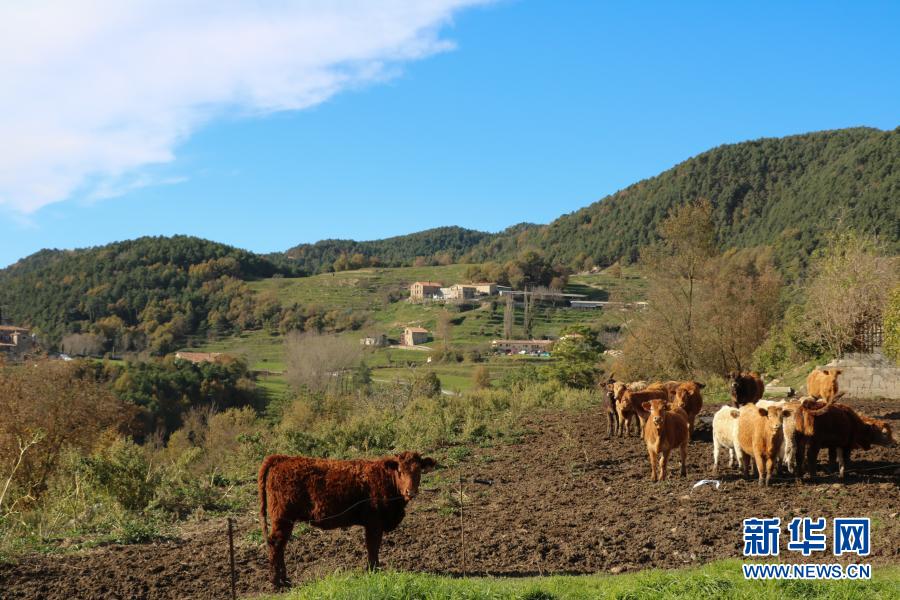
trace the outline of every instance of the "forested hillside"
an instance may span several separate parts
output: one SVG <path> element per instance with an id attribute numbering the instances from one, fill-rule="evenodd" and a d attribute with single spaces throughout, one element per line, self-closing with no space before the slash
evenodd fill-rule
<path id="1" fill-rule="evenodd" d="M 820 245 L 824 235 L 843 226 L 879 236 L 893 253 L 900 251 L 900 128 L 888 132 L 863 127 L 752 141 L 718 147 L 688 160 L 655 177 L 640 182 L 573 213 L 561 217 L 548 225 L 487 239 L 465 257 L 468 261 L 503 260 L 527 248 L 538 248 L 552 261 L 580 270 L 593 264 L 604 265 L 623 259 L 628 262 L 637 258 L 639 249 L 655 239 L 658 226 L 673 207 L 700 199 L 710 200 L 720 248 L 774 245 L 777 263 L 787 274 L 802 270 L 811 251 Z"/>
<path id="2" fill-rule="evenodd" d="M 480 243 L 495 237 L 488 233 L 453 226 L 432 229 L 401 236 L 372 241 L 334 240 L 325 240 L 312 244 L 301 244 L 287 251 L 286 255 L 305 271 L 316 273 L 354 269 L 372 266 L 398 267 L 403 266 L 421 266 L 429 264 L 449 264 L 457 262 L 461 256 Z"/>
<path id="3" fill-rule="evenodd" d="M 252 324 L 253 306 L 245 280 L 300 273 L 295 267 L 281 264 L 240 249 L 192 237 L 148 237 L 75 251 L 43 250 L 0 271 L 0 302 L 5 320 L 35 328 L 45 342 L 57 345 L 68 333 L 83 333 L 76 343 L 89 346 L 91 351 L 122 351 L 147 349 L 156 352 L 166 352 L 178 346 L 186 336 L 214 329 L 223 331 Z"/>

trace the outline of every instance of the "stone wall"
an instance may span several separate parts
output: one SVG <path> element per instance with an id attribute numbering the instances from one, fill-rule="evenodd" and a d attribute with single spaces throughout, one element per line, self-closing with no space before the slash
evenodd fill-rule
<path id="1" fill-rule="evenodd" d="M 849 398 L 879 398 L 900 399 L 900 368 L 880 353 L 872 354 L 848 354 L 829 363 L 826 368 L 838 368 L 842 370 L 838 380 L 839 390 L 846 393 Z"/>

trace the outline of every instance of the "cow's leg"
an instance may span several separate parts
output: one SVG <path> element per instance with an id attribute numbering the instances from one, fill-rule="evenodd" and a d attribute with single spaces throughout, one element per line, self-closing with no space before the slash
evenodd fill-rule
<path id="1" fill-rule="evenodd" d="M 616 408 L 618 419 L 618 436 L 622 439 L 625 435 L 624 428 L 627 422 L 627 420 L 623 410 L 618 406 Z"/>
<path id="2" fill-rule="evenodd" d="M 810 443 L 807 448 L 807 470 L 809 473 L 811 478 L 815 478 L 817 469 L 817 459 L 819 451 L 819 447 L 815 443 Z"/>
<path id="3" fill-rule="evenodd" d="M 845 478 L 846 468 L 850 462 L 850 447 L 840 448 L 837 454 L 837 458 L 839 465 L 839 478 L 842 482 Z"/>
<path id="4" fill-rule="evenodd" d="M 607 420 L 608 426 L 607 439 L 611 438 L 613 433 L 614 427 L 615 412 L 613 411 L 607 410 Z"/>
<path id="5" fill-rule="evenodd" d="M 761 453 L 756 452 L 754 455 L 754 459 L 758 473 L 758 485 L 762 486 L 764 482 L 765 472 L 765 460 Z"/>
<path id="6" fill-rule="evenodd" d="M 828 464 L 829 472 L 836 472 L 838 465 L 838 449 L 834 447 L 828 447 Z"/>
<path id="7" fill-rule="evenodd" d="M 765 460 L 766 475 L 765 478 L 765 485 L 769 486 L 775 465 L 776 460 L 769 456 L 767 456 Z"/>
<path id="8" fill-rule="evenodd" d="M 718 474 L 718 469 L 721 446 L 718 440 L 714 434 L 713 439 L 713 448 L 714 468 L 713 470 L 714 474 Z"/>
<path id="9" fill-rule="evenodd" d="M 681 468 L 680 473 L 682 477 L 686 477 L 687 473 L 686 472 L 687 448 L 687 439 L 683 445 L 680 448 Z"/>
<path id="10" fill-rule="evenodd" d="M 660 470 L 660 474 L 659 481 L 665 481 L 667 474 L 667 466 L 668 460 L 669 450 L 666 450 L 661 453 Z"/>
<path id="11" fill-rule="evenodd" d="M 656 453 L 652 450 L 648 449 L 648 455 L 651 468 L 651 481 L 657 481 L 657 468 L 658 458 Z"/>
<path id="12" fill-rule="evenodd" d="M 284 556 L 285 548 L 291 536 L 293 525 L 292 521 L 284 519 L 277 519 L 273 521 L 271 532 L 267 541 L 269 554 L 270 574 L 271 583 L 277 589 L 290 585 L 288 581 Z"/>
<path id="13" fill-rule="evenodd" d="M 368 562 L 368 566 L 369 570 L 376 570 L 379 566 L 379 553 L 383 535 L 383 526 L 381 522 L 374 520 L 366 524 L 365 533 L 365 538 L 367 550 Z"/>

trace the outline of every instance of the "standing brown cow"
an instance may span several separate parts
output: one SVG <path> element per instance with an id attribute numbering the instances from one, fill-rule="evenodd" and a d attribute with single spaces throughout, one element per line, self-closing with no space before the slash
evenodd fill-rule
<path id="1" fill-rule="evenodd" d="M 607 402 L 605 406 L 607 418 L 608 429 L 607 438 L 611 438 L 614 433 L 618 434 L 619 422 L 618 412 L 616 408 L 616 396 L 617 382 L 613 377 L 609 377 L 609 379 L 605 382 L 604 387 Z"/>
<path id="2" fill-rule="evenodd" d="M 815 369 L 808 375 L 807 382 L 807 394 L 812 397 L 822 399 L 828 402 L 832 402 L 836 399 L 841 396 L 838 389 L 838 376 L 843 372 L 839 369 Z"/>
<path id="3" fill-rule="evenodd" d="M 785 410 L 779 406 L 770 406 L 764 409 L 751 404 L 743 406 L 740 410 L 738 429 L 738 442 L 741 452 L 742 471 L 745 477 L 749 476 L 750 456 L 754 458 L 759 477 L 758 484 L 768 486 L 783 443 L 783 418 L 788 417 L 792 414 L 790 410 Z"/>
<path id="4" fill-rule="evenodd" d="M 681 475 L 686 477 L 686 462 L 689 433 L 686 415 L 681 409 L 669 409 L 665 399 L 656 399 L 642 403 L 642 407 L 649 416 L 644 427 L 644 437 L 651 466 L 651 481 L 666 480 L 668 458 L 672 449 L 679 448 L 681 457 Z"/>
<path id="5" fill-rule="evenodd" d="M 852 449 L 868 449 L 873 445 L 892 446 L 896 445 L 890 425 L 886 422 L 858 414 L 850 407 L 839 402 L 825 402 L 806 397 L 801 403 L 796 418 L 798 463 L 800 467 L 797 472 L 798 477 L 803 476 L 803 459 L 805 458 L 807 469 L 811 477 L 815 477 L 819 450 L 824 447 L 829 449 L 829 461 L 833 464 L 836 457 L 839 467 L 839 478 L 843 480 L 850 461 Z"/>
<path id="6" fill-rule="evenodd" d="M 277 588 L 288 584 L 284 552 L 295 522 L 300 521 L 322 529 L 344 528 L 356 525 L 364 527 L 369 569 L 377 568 L 383 533 L 393 531 L 404 518 L 406 504 L 417 495 L 421 475 L 435 467 L 435 461 L 410 451 L 376 460 L 334 460 L 281 455 L 270 455 L 264 459 L 258 474 L 261 525 L 268 547 L 271 582 Z M 267 519 L 273 524 L 270 534 Z"/>

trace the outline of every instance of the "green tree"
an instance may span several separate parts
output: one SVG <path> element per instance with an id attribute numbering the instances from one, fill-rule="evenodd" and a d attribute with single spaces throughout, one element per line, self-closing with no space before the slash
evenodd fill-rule
<path id="1" fill-rule="evenodd" d="M 596 335 L 583 334 L 579 331 L 571 331 L 560 338 L 553 347 L 553 362 L 550 370 L 552 377 L 564 385 L 577 388 L 589 388 L 593 386 L 599 371 L 598 362 L 602 347 L 596 339 Z"/>

